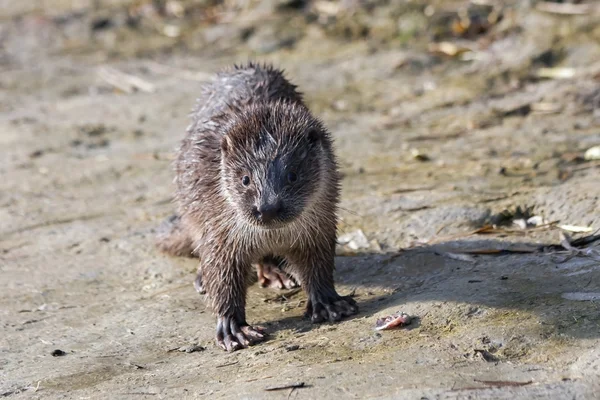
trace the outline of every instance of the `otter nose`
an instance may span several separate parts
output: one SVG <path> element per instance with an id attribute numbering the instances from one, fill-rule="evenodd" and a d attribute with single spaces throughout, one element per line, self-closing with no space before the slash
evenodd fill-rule
<path id="1" fill-rule="evenodd" d="M 282 210 L 282 204 L 280 200 L 270 203 L 261 204 L 258 208 L 255 209 L 255 215 L 257 219 L 264 223 L 268 223 L 278 218 Z"/>

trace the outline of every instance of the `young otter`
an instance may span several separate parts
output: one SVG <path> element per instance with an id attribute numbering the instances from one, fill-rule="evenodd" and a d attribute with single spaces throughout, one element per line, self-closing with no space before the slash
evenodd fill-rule
<path id="1" fill-rule="evenodd" d="M 193 253 L 201 259 L 196 286 L 205 290 L 218 317 L 216 341 L 224 350 L 233 351 L 264 340 L 267 335 L 263 330 L 247 325 L 245 312 L 247 281 L 252 264 L 267 265 L 278 263 L 303 287 L 308 297 L 306 314 L 313 322 L 336 321 L 359 311 L 355 301 L 336 292 L 333 277 L 337 219 L 336 214 L 339 197 L 339 175 L 330 135 L 322 123 L 311 115 L 295 86 L 288 82 L 280 70 L 250 63 L 218 74 L 214 82 L 206 86 L 198 101 L 175 163 L 179 217 L 173 217 L 171 233 L 160 238 L 159 247 L 172 254 Z"/>

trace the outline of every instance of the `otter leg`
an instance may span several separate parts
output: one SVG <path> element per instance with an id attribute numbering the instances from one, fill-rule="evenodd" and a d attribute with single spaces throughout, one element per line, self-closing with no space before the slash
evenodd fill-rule
<path id="1" fill-rule="evenodd" d="M 336 291 L 334 287 L 333 273 L 334 269 L 334 251 L 327 249 L 319 249 L 309 250 L 305 249 L 302 251 L 298 251 L 287 258 L 291 270 L 293 274 L 300 282 L 308 296 L 305 317 L 310 318 L 313 323 L 317 323 L 327 321 L 333 322 L 341 320 L 344 317 L 358 313 L 358 307 L 355 301 L 349 296 L 340 296 Z"/>
<path id="2" fill-rule="evenodd" d="M 260 327 L 251 327 L 246 321 L 245 305 L 246 301 L 246 279 L 251 268 L 250 263 L 229 262 L 210 257 L 206 257 L 213 260 L 213 265 L 200 267 L 202 286 L 207 293 L 217 317 L 216 343 L 226 351 L 235 351 L 253 345 L 266 339 L 267 333 Z"/>
<path id="3" fill-rule="evenodd" d="M 261 287 L 267 287 L 277 289 L 291 289 L 299 286 L 298 285 L 291 276 L 290 276 L 281 268 L 285 262 L 283 258 L 268 256 L 263 259 L 262 262 L 255 265 L 257 272 L 258 281 Z"/>

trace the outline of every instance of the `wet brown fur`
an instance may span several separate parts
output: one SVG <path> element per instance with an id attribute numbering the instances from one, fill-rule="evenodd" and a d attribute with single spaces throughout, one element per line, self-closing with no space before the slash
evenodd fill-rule
<path id="1" fill-rule="evenodd" d="M 175 163 L 177 192 L 178 216 L 172 218 L 159 236 L 158 245 L 161 250 L 174 255 L 192 255 L 200 257 L 199 278 L 218 317 L 217 340 L 225 349 L 232 350 L 245 346 L 243 335 L 236 338 L 239 326 L 247 326 L 245 315 L 246 288 L 251 265 L 274 256 L 284 258 L 286 270 L 308 293 L 307 315 L 315 321 L 336 320 L 357 310 L 352 300 L 339 297 L 334 288 L 333 277 L 337 219 L 336 214 L 339 197 L 339 175 L 330 135 L 320 121 L 313 117 L 302 101 L 302 95 L 283 76 L 282 72 L 271 67 L 248 64 L 219 73 L 214 82 L 206 86 L 192 114 L 192 122 L 182 143 Z M 280 217 L 269 226 L 263 226 L 252 217 L 252 206 L 267 196 L 279 196 L 285 205 Z M 299 172 L 297 185 L 286 183 L 285 176 L 292 170 Z M 252 184 L 245 188 L 239 181 L 244 174 L 252 176 Z"/>

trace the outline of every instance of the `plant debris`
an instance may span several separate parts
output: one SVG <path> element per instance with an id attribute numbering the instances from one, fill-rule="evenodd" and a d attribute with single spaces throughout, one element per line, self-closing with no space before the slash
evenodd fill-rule
<path id="1" fill-rule="evenodd" d="M 270 386 L 263 389 L 266 391 L 275 391 L 289 389 L 294 389 L 306 387 L 304 382 L 297 382 L 295 383 L 287 384 L 275 386 Z"/>
<path id="2" fill-rule="evenodd" d="M 431 43 L 429 46 L 429 50 L 431 53 L 454 57 L 461 55 L 468 52 L 472 51 L 469 47 L 462 46 L 449 42 L 441 42 L 439 43 Z"/>
<path id="3" fill-rule="evenodd" d="M 600 235 L 591 235 L 577 240 L 581 241 L 573 240 L 566 232 L 559 231 L 560 245 L 565 251 L 558 249 L 558 246 L 547 246 L 544 250 L 549 250 L 551 249 L 555 250 L 553 254 L 566 254 L 566 258 L 558 262 L 564 262 L 576 256 L 582 256 L 591 258 L 597 261 L 600 261 L 600 248 L 594 248 L 590 245 L 600 239 Z M 587 242 L 591 239 L 596 239 L 589 242 Z"/>
<path id="4" fill-rule="evenodd" d="M 518 381 L 500 381 L 482 380 L 474 379 L 475 382 L 481 383 L 489 386 L 500 387 L 515 387 L 528 385 L 533 383 L 533 381 L 520 382 Z"/>
<path id="5" fill-rule="evenodd" d="M 194 345 L 182 346 L 180 347 L 167 350 L 167 352 L 180 351 L 178 352 L 190 353 L 202 351 L 206 350 L 204 349 L 206 348 L 197 344 L 192 344 Z"/>
<path id="6" fill-rule="evenodd" d="M 422 152 L 418 149 L 414 148 L 410 149 L 411 155 L 415 160 L 423 162 L 430 161 L 431 159 L 428 155 Z"/>
<path id="7" fill-rule="evenodd" d="M 216 368 L 220 368 L 234 365 L 239 363 L 239 361 L 235 361 L 233 362 L 217 365 Z"/>
<path id="8" fill-rule="evenodd" d="M 576 71 L 574 68 L 570 68 L 564 67 L 566 68 L 541 68 L 537 71 L 537 75 L 539 78 L 556 79 L 573 79 L 576 75 Z"/>
<path id="9" fill-rule="evenodd" d="M 487 362 L 496 362 L 500 361 L 498 357 L 494 355 L 487 350 L 483 349 L 474 349 L 474 353 L 481 355 L 482 358 Z"/>
<path id="10" fill-rule="evenodd" d="M 591 4 L 578 4 L 569 2 L 561 3 L 550 1 L 541 1 L 536 4 L 536 9 L 544 12 L 562 15 L 588 15 L 593 12 L 599 10 L 597 9 L 595 10 Z"/>
<path id="11" fill-rule="evenodd" d="M 377 319 L 376 324 L 375 330 L 379 331 L 382 330 L 388 330 L 409 325 L 412 321 L 412 317 L 407 314 L 403 312 L 398 312 L 394 314 L 384 317 Z"/>
<path id="12" fill-rule="evenodd" d="M 558 228 L 567 231 L 574 233 L 588 233 L 593 231 L 595 230 L 591 227 L 582 226 L 570 225 L 558 225 Z"/>
<path id="13" fill-rule="evenodd" d="M 98 70 L 98 76 L 107 83 L 115 88 L 120 90 L 125 93 L 128 94 L 138 91 L 153 93 L 156 89 L 155 85 L 143 79 L 133 75 L 127 74 L 111 67 L 103 67 Z"/>
<path id="14" fill-rule="evenodd" d="M 302 291 L 302 289 L 301 288 L 297 288 L 289 291 L 288 292 L 279 294 L 273 297 L 268 297 L 263 299 L 263 302 L 267 303 L 276 302 L 282 303 L 287 302 L 294 296 Z"/>
<path id="15" fill-rule="evenodd" d="M 590 161 L 595 160 L 600 160 L 600 146 L 595 146 L 590 148 L 585 152 L 584 156 L 584 160 Z"/>

